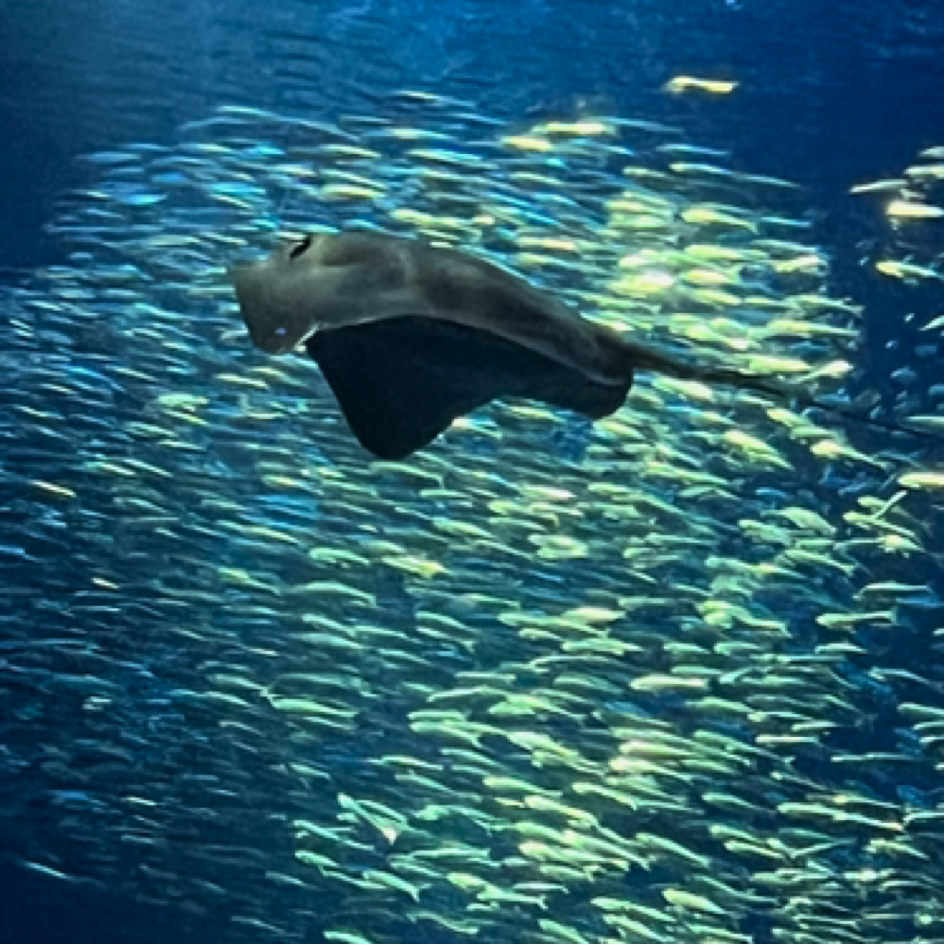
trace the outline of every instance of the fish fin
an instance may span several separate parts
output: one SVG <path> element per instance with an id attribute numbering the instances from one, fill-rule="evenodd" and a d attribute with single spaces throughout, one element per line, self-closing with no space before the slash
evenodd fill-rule
<path id="1" fill-rule="evenodd" d="M 320 331 L 307 340 L 306 347 L 332 389 L 354 435 L 368 451 L 383 459 L 403 459 L 431 442 L 456 419 L 500 397 L 514 396 L 540 401 L 598 419 L 614 412 L 624 403 L 632 382 L 631 374 L 620 384 L 604 384 L 530 349 L 478 328 L 419 316 L 406 316 L 376 321 L 340 329 Z"/>

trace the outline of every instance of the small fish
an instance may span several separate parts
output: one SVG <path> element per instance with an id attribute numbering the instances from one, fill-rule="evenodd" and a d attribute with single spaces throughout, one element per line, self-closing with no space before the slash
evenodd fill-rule
<path id="1" fill-rule="evenodd" d="M 941 279 L 942 277 L 936 270 L 930 267 L 908 262 L 901 262 L 893 260 L 881 260 L 875 263 L 876 270 L 885 275 L 907 281 L 912 280 L 932 278 Z"/>
<path id="2" fill-rule="evenodd" d="M 729 94 L 736 89 L 739 84 L 735 81 L 705 79 L 687 76 L 677 76 L 668 81 L 664 86 L 664 90 L 676 94 L 693 90 L 702 91 L 713 94 Z"/>
<path id="3" fill-rule="evenodd" d="M 898 199 L 890 202 L 885 210 L 888 216 L 897 219 L 936 219 L 944 216 L 944 209 L 939 207 L 912 201 Z"/>

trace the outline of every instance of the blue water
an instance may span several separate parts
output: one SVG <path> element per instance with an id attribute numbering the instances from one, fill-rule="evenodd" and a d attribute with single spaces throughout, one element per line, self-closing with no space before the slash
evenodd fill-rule
<path id="1" fill-rule="evenodd" d="M 391 90 L 419 88 L 468 100 L 492 117 L 521 122 L 578 107 L 684 125 L 689 140 L 730 151 L 732 165 L 802 183 L 817 214 L 816 238 L 830 256 L 832 292 L 867 304 L 861 357 L 871 386 L 888 393 L 892 372 L 908 368 L 932 382 L 942 382 L 940 353 L 922 357 L 915 351 L 926 339 L 900 317 L 905 306 L 922 320 L 944 309 L 944 293 L 932 285 L 916 299 L 904 286 L 880 278 L 860 264 L 876 248 L 875 221 L 847 191 L 855 183 L 898 175 L 920 149 L 944 143 L 944 10 L 932 2 L 749 0 L 639 0 L 605 3 L 552 0 L 424 0 L 260 3 L 223 0 L 145 4 L 127 0 L 0 0 L 0 283 L 15 283 L 35 267 L 64 262 L 63 244 L 44 230 L 66 190 L 91 185 L 94 172 L 76 157 L 137 141 L 165 142 L 186 122 L 202 120 L 220 105 L 239 103 L 329 122 L 341 115 L 371 115 Z M 210 917 L 176 914 L 99 889 L 70 885 L 10 866 L 0 873 L 0 942 L 91 944 L 239 940 L 239 934 Z M 737 78 L 741 89 L 722 105 L 664 95 L 662 85 L 679 72 Z M 849 672 L 854 684 L 874 685 L 875 740 L 857 750 L 893 749 L 887 688 Z M 935 651 L 922 649 L 921 630 L 933 620 L 917 605 L 903 623 L 903 637 L 914 643 L 913 655 L 934 659 Z M 0 786 L 0 801 L 25 821 L 46 815 L 41 803 L 36 810 Z M 912 785 L 918 803 L 935 801 L 942 785 L 929 781 Z M 392 613 L 407 605 L 394 579 L 383 589 Z M 28 856 L 17 835 L 0 835 L 0 850 Z M 561 455 L 576 456 L 582 447 L 579 433 L 560 439 Z M 63 573 L 83 571 L 84 561 L 63 560 Z M 759 943 L 768 940 L 761 920 L 749 931 Z M 816 758 L 807 758 L 804 773 L 820 774 Z M 79 794 L 63 798 L 84 815 Z M 51 608 L 61 584 L 49 590 Z"/>
<path id="2" fill-rule="evenodd" d="M 693 138 L 730 148 L 754 172 L 786 176 L 815 188 L 815 195 L 841 211 L 840 193 L 854 180 L 881 176 L 901 167 L 920 147 L 933 144 L 944 113 L 939 94 L 941 17 L 932 3 L 791 2 L 787 0 L 651 0 L 629 3 L 520 2 L 509 8 L 487 0 L 451 2 L 281 3 L 263 12 L 256 3 L 165 3 L 161 7 L 94 0 L 71 4 L 42 0 L 26 7 L 6 2 L 0 12 L 3 76 L 0 103 L 6 135 L 1 155 L 5 222 L 1 246 L 4 265 L 27 265 L 48 261 L 54 250 L 40 235 L 59 190 L 82 179 L 72 156 L 133 140 L 162 140 L 184 121 L 202 118 L 218 103 L 243 102 L 266 108 L 304 108 L 323 116 L 369 108 L 373 96 L 400 87 L 428 88 L 473 99 L 491 113 L 518 116 L 580 100 L 596 101 L 621 113 L 657 116 L 679 107 L 658 93 L 662 82 L 679 72 L 732 75 L 744 83 L 736 101 L 718 110 L 683 104 Z"/>

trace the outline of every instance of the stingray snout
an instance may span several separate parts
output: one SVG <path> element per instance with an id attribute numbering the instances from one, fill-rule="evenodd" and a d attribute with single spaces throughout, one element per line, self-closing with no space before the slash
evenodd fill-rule
<path id="1" fill-rule="evenodd" d="M 268 265 L 264 262 L 234 264 L 228 267 L 227 272 L 234 286 L 240 311 L 254 345 L 267 353 L 274 354 L 286 353 L 294 348 L 299 340 L 290 329 L 277 304 L 270 285 L 270 275 L 267 271 Z"/>

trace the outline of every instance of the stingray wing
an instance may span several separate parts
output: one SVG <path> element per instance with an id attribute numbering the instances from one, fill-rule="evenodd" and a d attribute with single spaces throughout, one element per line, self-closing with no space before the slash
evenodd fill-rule
<path id="1" fill-rule="evenodd" d="M 604 384 L 530 349 L 479 328 L 418 316 L 405 316 L 315 333 L 305 344 L 310 355 L 316 361 L 332 389 L 353 433 L 366 449 L 382 459 L 403 459 L 430 443 L 457 418 L 495 399 L 510 396 L 527 398 L 574 411 L 596 420 L 612 413 L 624 403 L 632 382 L 632 375 L 619 384 Z"/>

